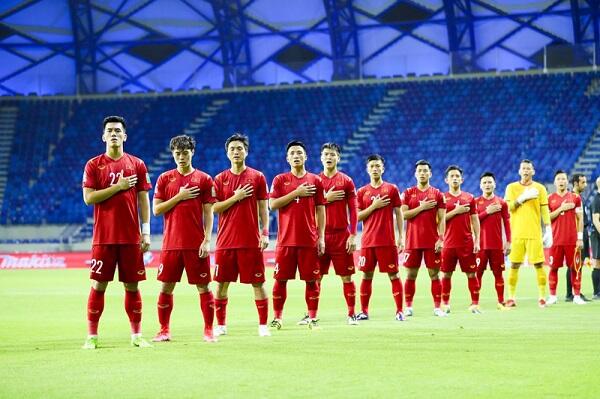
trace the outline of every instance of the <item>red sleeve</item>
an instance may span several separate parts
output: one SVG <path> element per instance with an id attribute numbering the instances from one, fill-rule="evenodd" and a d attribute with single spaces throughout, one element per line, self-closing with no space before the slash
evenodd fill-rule
<path id="1" fill-rule="evenodd" d="M 227 199 L 225 198 L 224 198 L 222 182 L 222 175 L 220 174 L 215 177 L 214 181 L 215 193 L 215 197 L 217 201 L 223 201 Z"/>
<path id="2" fill-rule="evenodd" d="M 89 160 L 85 166 L 84 172 L 82 180 L 82 187 L 88 188 L 97 189 L 98 185 L 97 177 L 96 173 L 96 169 Z"/>
<path id="3" fill-rule="evenodd" d="M 283 196 L 283 195 L 281 191 L 282 190 L 281 183 L 281 179 L 279 175 L 273 179 L 270 195 L 270 198 L 274 198 L 275 199 L 280 197 Z"/>
<path id="4" fill-rule="evenodd" d="M 348 198 L 349 217 L 350 227 L 350 233 L 352 234 L 356 234 L 357 232 L 358 219 L 357 214 L 358 213 L 357 206 L 357 199 L 356 194 L 352 197 Z"/>
<path id="5" fill-rule="evenodd" d="M 478 213 L 478 215 L 480 222 L 484 220 L 488 215 L 487 211 L 484 208 L 482 211 Z"/>
<path id="6" fill-rule="evenodd" d="M 315 180 L 316 191 L 316 195 L 315 202 L 317 206 L 320 205 L 326 205 L 327 202 L 324 195 L 324 188 L 322 182 L 322 181 L 318 176 Z"/>
<path id="7" fill-rule="evenodd" d="M 136 174 L 138 179 L 137 181 L 136 188 L 137 191 L 149 191 L 152 187 L 150 177 L 146 167 L 144 163 L 140 160 L 137 166 Z"/>
<path id="8" fill-rule="evenodd" d="M 508 242 L 512 242 L 511 237 L 511 233 L 509 216 L 509 212 L 507 203 L 504 200 L 502 203 L 502 216 L 505 232 L 506 238 Z"/>
<path id="9" fill-rule="evenodd" d="M 400 198 L 400 194 L 398 188 L 394 184 L 393 189 L 393 190 L 391 194 L 391 204 L 393 208 L 401 207 L 402 203 L 401 199 Z"/>
<path id="10" fill-rule="evenodd" d="M 356 193 L 356 189 L 354 184 L 352 180 L 348 178 L 347 182 L 346 183 L 346 194 L 347 198 L 355 198 L 357 194 Z"/>
<path id="11" fill-rule="evenodd" d="M 266 200 L 268 199 L 268 195 L 266 179 L 264 175 L 265 174 L 260 173 L 259 175 L 257 191 L 257 199 L 260 200 Z"/>
<path id="12" fill-rule="evenodd" d="M 477 214 L 476 203 L 474 197 L 472 197 L 471 200 L 469 207 L 470 207 L 470 214 L 472 215 Z"/>
<path id="13" fill-rule="evenodd" d="M 362 189 L 359 189 L 357 195 L 357 208 L 358 210 L 362 210 L 365 209 L 365 205 L 363 200 Z"/>
<path id="14" fill-rule="evenodd" d="M 201 191 L 201 201 L 203 204 L 210 203 L 215 203 L 217 200 L 216 195 L 216 191 L 215 186 L 213 181 L 210 177 L 206 177 L 202 183 L 200 187 Z"/>
<path id="15" fill-rule="evenodd" d="M 154 198 L 156 199 L 165 200 L 164 191 L 163 193 L 164 187 L 163 188 L 164 182 L 164 174 L 161 174 L 157 180 L 154 192 Z"/>
<path id="16" fill-rule="evenodd" d="M 576 208 L 580 208 L 582 207 L 582 203 L 581 196 L 577 195 L 575 195 L 575 206 Z"/>

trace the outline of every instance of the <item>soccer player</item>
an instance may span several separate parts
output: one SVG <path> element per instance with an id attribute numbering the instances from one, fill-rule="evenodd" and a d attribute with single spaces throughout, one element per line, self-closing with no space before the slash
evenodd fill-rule
<path id="1" fill-rule="evenodd" d="M 361 240 L 361 251 L 359 261 L 359 269 L 364 273 L 360 288 L 361 313 L 357 314 L 357 320 L 369 320 L 369 303 L 372 290 L 372 281 L 377 264 L 381 273 L 387 273 L 391 283 L 392 293 L 396 308 L 396 321 L 405 321 L 403 310 L 403 287 L 398 272 L 398 253 L 402 251 L 404 247 L 403 219 L 401 209 L 402 204 L 398 188 L 394 185 L 384 181 L 382 177 L 385 171 L 384 158 L 376 153 L 368 157 L 366 161 L 367 171 L 370 177 L 370 183 L 360 188 L 357 193 L 358 201 L 358 220 L 363 222 L 363 232 Z M 397 237 L 395 232 L 394 215 L 396 219 Z"/>
<path id="2" fill-rule="evenodd" d="M 142 301 L 138 286 L 138 282 L 146 279 L 143 255 L 150 248 L 150 209 L 148 191 L 152 188 L 144 161 L 124 152 L 124 143 L 127 139 L 125 119 L 119 116 L 109 116 L 104 119 L 102 140 L 106 147 L 106 152 L 93 158 L 86 162 L 82 185 L 85 205 L 94 204 L 94 225 L 90 277 L 92 284 L 87 303 L 88 335 L 83 346 L 84 349 L 96 349 L 98 345 L 98 323 L 104 308 L 104 296 L 108 283 L 113 280 L 115 270 L 118 265 L 119 281 L 123 282 L 125 289 L 125 309 L 130 321 L 131 331 L 131 345 L 142 348 L 152 347 L 141 335 Z M 139 218 L 142 223 L 140 232 Z"/>
<path id="3" fill-rule="evenodd" d="M 489 172 L 484 172 L 480 178 L 480 188 L 483 195 L 475 199 L 480 225 L 480 250 L 477 256 L 477 278 L 481 288 L 483 274 L 488 264 L 494 276 L 498 310 L 505 310 L 504 301 L 504 283 L 503 272 L 505 268 L 504 256 L 510 253 L 511 233 L 510 226 L 508 205 L 502 198 L 495 195 L 496 182 L 494 173 Z M 503 232 L 504 231 L 505 239 L 503 239 Z"/>
<path id="4" fill-rule="evenodd" d="M 325 252 L 325 201 L 322 182 L 319 176 L 306 171 L 305 164 L 307 157 L 305 145 L 299 141 L 290 141 L 286 148 L 286 159 L 290 166 L 290 172 L 279 174 L 273 180 L 269 202 L 272 210 L 278 210 L 278 233 L 274 274 L 273 299 L 274 318 L 270 324 L 272 328 L 281 329 L 283 309 L 287 296 L 287 281 L 295 278 L 297 269 L 301 279 L 306 282 L 305 297 L 309 315 L 308 327 L 311 329 L 319 327 L 317 316 L 320 289 L 318 283 L 320 271 L 318 257 Z"/>
<path id="5" fill-rule="evenodd" d="M 356 288 L 351 276 L 355 273 L 353 254 L 356 248 L 355 239 L 357 228 L 357 203 L 355 186 L 351 178 L 337 169 L 341 153 L 341 147 L 335 143 L 329 142 L 322 145 L 321 150 L 321 161 L 323 165 L 323 170 L 319 175 L 324 189 L 326 217 L 325 236 L 325 253 L 319 257 L 321 280 L 323 275 L 327 275 L 332 262 L 336 274 L 340 276 L 343 284 L 343 294 L 348 308 L 347 321 L 348 325 L 357 325 L 355 310 Z"/>
<path id="6" fill-rule="evenodd" d="M 458 165 L 449 165 L 445 172 L 445 180 L 450 190 L 444 194 L 446 206 L 446 211 L 445 215 L 446 225 L 442 255 L 442 263 L 441 267 L 442 275 L 442 300 L 445 306 L 445 312 L 450 313 L 451 278 L 458 261 L 462 272 L 466 274 L 468 281 L 468 287 L 471 299 L 470 311 L 475 314 L 480 314 L 479 301 L 479 283 L 476 276 L 476 255 L 479 251 L 480 245 L 480 226 L 474 196 L 460 189 L 463 182 L 463 171 Z"/>
<path id="7" fill-rule="evenodd" d="M 538 291 L 538 306 L 543 309 L 546 305 L 546 275 L 543 268 L 543 264 L 545 260 L 543 249 L 551 247 L 552 243 L 552 232 L 548 207 L 548 196 L 545 187 L 540 183 L 533 181 L 535 170 L 532 161 L 525 159 L 520 162 L 519 172 L 520 180 L 509 184 L 506 189 L 505 199 L 509 207 L 512 238 L 511 252 L 509 258 L 511 265 L 509 272 L 509 298 L 506 303 L 507 308 L 516 306 L 515 296 L 519 269 L 527 256 L 528 263 L 533 265 L 536 271 Z M 543 236 L 539 225 L 544 224 Z"/>
<path id="8" fill-rule="evenodd" d="M 557 191 L 548 197 L 550 216 L 552 225 L 553 243 L 550 252 L 549 289 L 550 293 L 547 304 L 552 305 L 557 303 L 556 291 L 558 280 L 558 270 L 565 262 L 569 269 L 574 294 L 573 303 L 581 305 L 586 303 L 580 296 L 581 276 L 580 271 L 581 265 L 581 257 L 576 257 L 576 252 L 583 248 L 583 226 L 582 203 L 580 196 L 567 190 L 568 182 L 567 173 L 561 169 L 555 172 L 554 184 Z"/>
<path id="9" fill-rule="evenodd" d="M 591 224 L 588 215 L 583 197 L 583 195 L 587 186 L 587 177 L 580 173 L 574 173 L 571 178 L 573 189 L 573 193 L 580 196 L 582 203 L 583 233 L 582 265 L 591 262 L 589 229 Z M 565 300 L 569 302 L 573 301 L 573 292 L 570 277 L 570 269 L 566 268 L 566 295 Z M 591 301 L 585 297 L 583 293 L 580 293 L 580 297 L 586 302 Z"/>
<path id="10" fill-rule="evenodd" d="M 157 305 L 160 330 L 153 340 L 157 342 L 170 341 L 170 317 L 173 307 L 173 293 L 176 283 L 180 281 L 184 268 L 189 284 L 196 285 L 199 293 L 200 306 L 204 321 L 204 330 L 203 339 L 207 342 L 216 342 L 213 334 L 214 298 L 208 287 L 211 278 L 209 253 L 213 219 L 212 208 L 215 201 L 213 181 L 209 175 L 193 167 L 192 163 L 195 147 L 195 141 L 193 137 L 182 135 L 171 138 L 169 147 L 177 167 L 160 175 L 157 181 L 153 201 L 153 211 L 155 216 L 164 215 L 164 235 L 160 263 L 157 278 L 162 284 Z"/>
<path id="11" fill-rule="evenodd" d="M 434 315 L 438 317 L 444 317 L 448 315 L 440 308 L 441 300 L 441 284 L 439 278 L 439 271 L 441 264 L 441 253 L 443 245 L 443 239 L 445 232 L 445 200 L 441 191 L 429 184 L 432 174 L 430 162 L 420 159 L 415 165 L 415 174 L 417 185 L 406 189 L 402 195 L 402 213 L 407 222 L 406 247 L 404 254 L 404 265 L 407 269 L 407 275 L 405 284 L 406 316 L 413 316 L 412 305 L 416 287 L 415 282 L 423 259 L 431 280 L 431 292 L 434 304 Z"/>
<path id="12" fill-rule="evenodd" d="M 594 260 L 592 273 L 593 293 L 593 300 L 600 300 L 600 176 L 596 180 L 596 189 L 597 191 L 594 196 L 590 209 L 592 216 L 592 231 L 590 235 L 591 241 L 591 247 L 592 257 Z"/>
<path id="13" fill-rule="evenodd" d="M 264 288 L 265 272 L 263 252 L 269 243 L 269 224 L 267 204 L 268 196 L 266 178 L 261 172 L 247 166 L 245 162 L 248 155 L 249 141 L 247 136 L 240 134 L 234 134 L 225 141 L 226 154 L 231 164 L 229 169 L 222 172 L 215 177 L 216 196 L 217 200 L 212 210 L 219 215 L 215 262 L 214 278 L 218 283 L 215 303 L 217 323 L 214 333 L 218 336 L 227 334 L 226 315 L 228 300 L 227 291 L 231 282 L 237 281 L 239 275 L 240 283 L 251 284 L 254 290 L 255 303 L 258 313 L 258 336 L 271 336 L 268 327 L 268 298 Z M 259 227 L 259 219 L 262 226 L 262 232 Z"/>

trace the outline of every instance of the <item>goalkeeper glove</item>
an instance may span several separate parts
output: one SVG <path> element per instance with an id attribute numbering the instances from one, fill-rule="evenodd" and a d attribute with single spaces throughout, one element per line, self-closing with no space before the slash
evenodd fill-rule
<path id="1" fill-rule="evenodd" d="M 517 198 L 517 202 L 522 205 L 525 202 L 531 199 L 534 199 L 538 197 L 539 193 L 537 189 L 533 187 L 524 190 L 524 192 Z"/>
<path id="2" fill-rule="evenodd" d="M 545 228 L 543 236 L 543 244 L 544 248 L 550 248 L 553 244 L 552 229 L 550 225 L 549 225 L 545 227 Z"/>

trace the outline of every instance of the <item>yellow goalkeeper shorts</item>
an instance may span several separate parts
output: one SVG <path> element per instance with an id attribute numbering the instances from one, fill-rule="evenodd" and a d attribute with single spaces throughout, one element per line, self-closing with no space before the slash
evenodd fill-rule
<path id="1" fill-rule="evenodd" d="M 526 257 L 529 264 L 543 263 L 545 260 L 542 240 L 541 239 L 515 239 L 511 244 L 511 251 L 509 255 L 509 259 L 511 263 L 523 263 Z"/>

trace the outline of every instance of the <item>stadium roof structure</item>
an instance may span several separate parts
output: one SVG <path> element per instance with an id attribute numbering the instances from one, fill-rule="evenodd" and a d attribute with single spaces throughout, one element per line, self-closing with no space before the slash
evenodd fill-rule
<path id="1" fill-rule="evenodd" d="M 246 86 L 253 85 L 359 79 L 363 77 L 405 76 L 412 74 L 450 74 L 481 71 L 597 65 L 600 52 L 599 0 L 209 0 L 3 0 L 0 5 L 0 95 L 144 92 Z"/>

